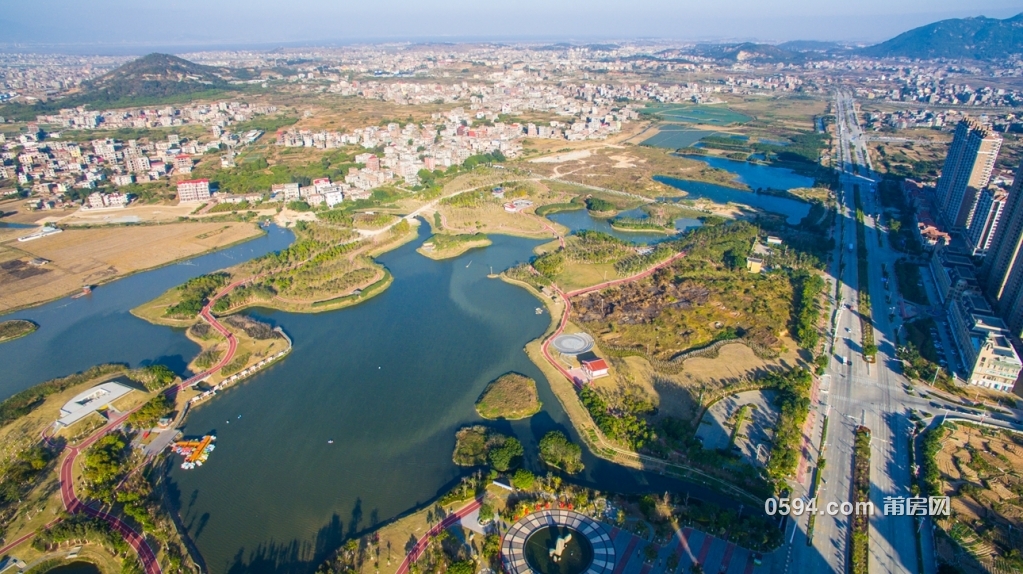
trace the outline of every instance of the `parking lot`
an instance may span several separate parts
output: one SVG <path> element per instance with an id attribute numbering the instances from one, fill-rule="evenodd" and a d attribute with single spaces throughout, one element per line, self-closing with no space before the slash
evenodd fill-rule
<path id="1" fill-rule="evenodd" d="M 732 449 L 736 454 L 740 454 L 751 464 L 758 466 L 765 464 L 769 453 L 770 441 L 777 418 L 777 409 L 774 404 L 775 392 L 769 390 L 765 391 L 757 390 L 743 392 L 725 397 L 710 407 L 702 418 L 696 434 L 704 449 L 723 450 Z M 736 431 L 735 426 L 737 415 L 742 407 L 746 407 L 741 423 L 741 428 Z M 734 431 L 736 436 L 732 445 L 732 435 Z"/>

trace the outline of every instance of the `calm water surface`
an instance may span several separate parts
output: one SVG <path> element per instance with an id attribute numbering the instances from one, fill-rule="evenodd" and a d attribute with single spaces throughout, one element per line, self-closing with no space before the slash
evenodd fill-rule
<path id="1" fill-rule="evenodd" d="M 733 203 L 745 205 L 784 215 L 790 224 L 798 224 L 809 212 L 811 204 L 798 200 L 752 192 L 704 182 L 672 178 L 658 175 L 654 176 L 655 180 L 687 192 L 687 199 L 705 199 L 722 204 Z M 670 197 L 666 201 L 674 201 Z"/>
<path id="2" fill-rule="evenodd" d="M 650 244 L 659 242 L 671 237 L 665 233 L 642 232 L 627 232 L 614 229 L 610 223 L 611 219 L 593 218 L 587 210 L 577 210 L 575 211 L 558 212 L 546 216 L 550 219 L 569 228 L 572 232 L 584 229 L 603 232 L 623 240 L 638 244 Z M 698 219 L 688 218 L 680 218 L 675 221 L 675 228 L 681 231 L 702 226 L 702 222 Z M 649 217 L 641 208 L 619 212 L 619 217 L 642 219 Z"/>
<path id="3" fill-rule="evenodd" d="M 217 433 L 219 447 L 205 466 L 188 472 L 174 466 L 170 475 L 171 498 L 212 572 L 310 572 L 349 535 L 362 532 L 435 499 L 468 471 L 451 463 L 455 429 L 479 421 L 472 404 L 487 383 L 508 370 L 536 378 L 544 410 L 526 421 L 489 423 L 500 431 L 516 435 L 526 447 L 526 465 L 538 472 L 537 442 L 548 430 L 561 429 L 579 441 L 541 371 L 525 356 L 523 345 L 542 334 L 551 318 L 533 312 L 541 303 L 521 288 L 485 277 L 492 265 L 495 272 L 529 259 L 538 241 L 495 235 L 491 246 L 448 261 L 431 261 L 413 251 L 430 233 L 423 225 L 418 240 L 379 258 L 394 274 L 394 284 L 382 294 L 358 306 L 318 315 L 264 311 L 252 315 L 283 327 L 296 341 L 289 358 L 193 410 L 184 429 L 187 434 Z M 179 330 L 151 325 L 129 314 L 130 309 L 189 279 L 289 245 L 294 235 L 273 227 L 266 236 L 212 255 L 133 276 L 98 288 L 90 298 L 60 301 L 8 316 L 36 321 L 42 327 L 31 336 L 0 346 L 0 363 L 5 366 L 0 391 L 6 397 L 37 382 L 81 370 L 100 362 L 123 361 L 135 366 L 159 361 L 181 370 L 199 349 Z M 696 486 L 607 463 L 584 451 L 585 471 L 573 480 L 596 488 L 621 492 L 680 491 L 729 507 L 735 503 Z M 398 560 L 404 549 L 391 550 Z"/>
<path id="4" fill-rule="evenodd" d="M 181 515 L 212 572 L 310 572 L 343 539 L 424 504 L 448 489 L 465 471 L 450 462 L 457 428 L 479 420 L 472 405 L 488 381 L 512 370 L 536 378 L 544 410 L 527 421 L 487 423 L 515 435 L 526 445 L 528 466 L 536 465 L 538 439 L 555 427 L 574 435 L 568 420 L 542 374 L 523 352 L 524 344 L 542 334 L 551 318 L 533 313 L 540 303 L 523 289 L 486 277 L 491 265 L 496 272 L 528 259 L 537 241 L 492 235 L 493 245 L 447 261 L 431 261 L 413 251 L 430 234 L 423 225 L 419 239 L 379 258 L 394 274 L 394 284 L 382 294 L 356 307 L 312 316 L 268 311 L 254 315 L 284 327 L 295 340 L 295 349 L 286 360 L 194 410 L 187 420 L 186 434 L 217 433 L 218 448 L 205 466 L 188 472 L 175 467 L 170 473 Z M 617 491 L 684 490 L 709 499 L 716 497 L 694 486 L 605 463 L 586 453 L 582 483 Z M 396 558 L 404 549 L 393 549 Z"/>
<path id="5" fill-rule="evenodd" d="M 135 367 L 156 362 L 166 364 L 180 374 L 199 348 L 184 336 L 183 331 L 150 324 L 129 314 L 131 309 L 196 276 L 225 268 L 272 251 L 283 249 L 293 241 L 293 232 L 272 226 L 266 235 L 218 252 L 131 276 L 100 286 L 89 296 L 76 299 L 64 298 L 42 306 L 8 314 L 1 319 L 27 319 L 39 324 L 39 329 L 31 335 L 0 345 L 0 399 L 6 398 L 37 383 L 81 371 L 100 363 L 123 362 Z"/>
<path id="6" fill-rule="evenodd" d="M 759 164 L 719 157 L 686 156 L 687 158 L 706 163 L 712 167 L 728 171 L 737 175 L 737 180 L 755 190 L 759 188 L 769 189 L 784 190 L 801 187 L 812 187 L 816 181 L 812 178 L 802 175 L 790 169 L 777 167 L 769 165 Z"/>

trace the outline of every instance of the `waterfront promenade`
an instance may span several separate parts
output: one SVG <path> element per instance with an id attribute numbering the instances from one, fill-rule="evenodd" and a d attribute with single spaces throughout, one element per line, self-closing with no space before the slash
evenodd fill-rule
<path id="1" fill-rule="evenodd" d="M 80 454 L 104 435 L 118 428 L 127 421 L 128 417 L 143 405 L 140 405 L 134 409 L 119 414 L 105 425 L 76 446 L 70 448 L 61 463 L 59 479 L 62 501 L 65 509 L 72 514 L 82 512 L 105 521 L 130 544 L 137 554 L 147 574 L 162 574 L 162 569 L 157 561 L 155 552 L 142 535 L 118 517 L 84 503 L 75 493 L 74 466 Z M 163 394 L 170 395 L 196 384 L 231 362 L 237 350 L 237 341 L 233 334 L 213 316 L 210 310 L 216 301 L 250 279 L 245 279 L 229 285 L 211 299 L 201 311 L 200 316 L 228 340 L 228 350 L 220 361 L 206 370 L 165 390 Z M 3 548 L 4 552 L 32 538 L 35 533 L 29 533 Z M 47 525 L 52 526 L 56 521 Z"/>

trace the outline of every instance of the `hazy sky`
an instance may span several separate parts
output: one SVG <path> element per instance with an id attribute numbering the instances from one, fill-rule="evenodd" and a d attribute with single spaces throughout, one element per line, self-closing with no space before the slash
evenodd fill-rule
<path id="1" fill-rule="evenodd" d="M 72 0 L 10 1 L 0 11 L 0 44 L 63 45 L 78 51 L 89 45 L 100 51 L 120 51 L 135 46 L 179 46 L 183 48 L 234 44 L 271 45 L 278 43 L 343 43 L 379 40 L 584 40 L 646 38 L 686 40 L 741 40 L 780 41 L 793 39 L 879 41 L 920 25 L 944 18 L 985 15 L 1004 19 L 1023 10 L 1019 0 L 734 0 L 514 0 L 499 2 L 480 0 Z"/>

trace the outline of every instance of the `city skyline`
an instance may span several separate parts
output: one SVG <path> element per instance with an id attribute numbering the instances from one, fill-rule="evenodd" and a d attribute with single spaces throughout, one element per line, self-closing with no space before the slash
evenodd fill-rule
<path id="1" fill-rule="evenodd" d="M 290 45 L 299 46 L 406 41 L 417 42 L 655 40 L 694 41 L 754 41 L 770 43 L 797 40 L 833 41 L 868 44 L 882 41 L 910 29 L 942 19 L 983 16 L 1002 19 L 1020 12 L 1019 6 L 1007 0 L 984 0 L 964 9 L 958 3 L 914 1 L 894 4 L 870 0 L 853 5 L 822 5 L 801 0 L 767 6 L 748 0 L 733 0 L 712 5 L 691 3 L 681 6 L 656 0 L 630 4 L 627 10 L 611 2 L 583 3 L 573 0 L 552 5 L 531 0 L 517 5 L 511 12 L 499 11 L 458 0 L 437 0 L 409 5 L 393 0 L 372 7 L 308 0 L 285 8 L 264 0 L 242 4 L 231 0 L 211 6 L 191 0 L 178 3 L 173 13 L 161 6 L 129 4 L 123 0 L 113 0 L 85 5 L 59 5 L 52 0 L 33 3 L 11 5 L 0 18 L 0 23 L 8 33 L 4 48 L 41 49 L 75 52 L 134 53 L 144 49 L 209 49 Z"/>

